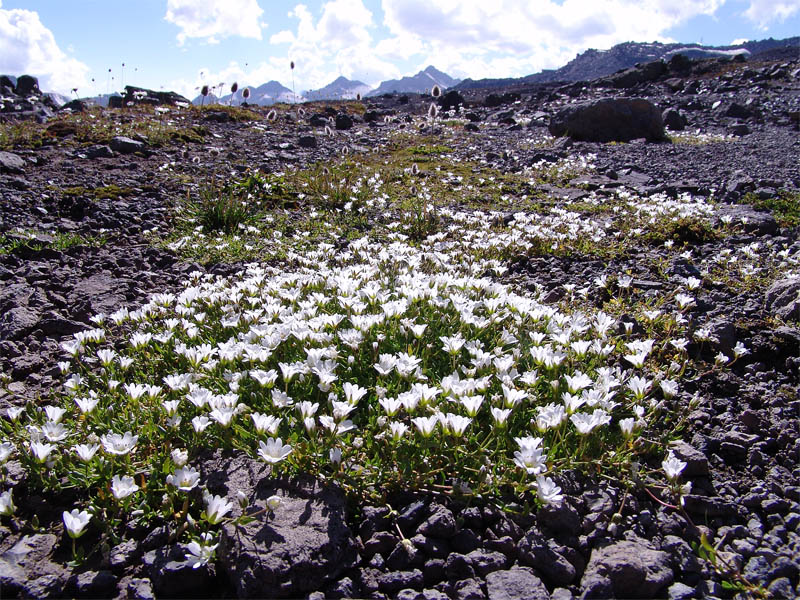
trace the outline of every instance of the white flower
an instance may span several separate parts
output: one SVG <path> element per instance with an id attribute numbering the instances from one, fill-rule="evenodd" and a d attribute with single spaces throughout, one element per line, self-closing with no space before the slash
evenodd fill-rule
<path id="1" fill-rule="evenodd" d="M 78 509 L 73 509 L 71 512 L 63 511 L 63 519 L 67 532 L 71 538 L 75 539 L 80 537 L 84 533 L 85 529 L 92 517 L 90 513 L 86 511 L 78 511 Z"/>
<path id="2" fill-rule="evenodd" d="M 400 439 L 405 435 L 408 430 L 408 426 L 401 422 L 392 422 L 388 424 L 392 435 L 392 438 L 396 441 Z"/>
<path id="3" fill-rule="evenodd" d="M 352 404 L 356 404 L 362 397 L 368 393 L 368 389 L 360 387 L 356 384 L 353 384 L 349 382 L 345 382 L 343 385 L 343 389 L 347 403 Z"/>
<path id="4" fill-rule="evenodd" d="M 211 424 L 211 420 L 205 415 L 200 415 L 193 418 L 191 422 L 193 427 L 197 433 L 201 433 Z"/>
<path id="5" fill-rule="evenodd" d="M 673 380 L 663 380 L 660 382 L 660 386 L 665 397 L 670 398 L 677 394 L 678 390 L 678 383 Z"/>
<path id="6" fill-rule="evenodd" d="M 47 459 L 50 454 L 55 447 L 53 444 L 43 443 L 35 441 L 31 441 L 30 446 L 31 451 L 38 463 L 44 463 Z"/>
<path id="7" fill-rule="evenodd" d="M 632 436 L 635 427 L 636 421 L 634 418 L 626 418 L 619 421 L 619 425 L 622 433 L 625 438 L 628 438 Z"/>
<path id="8" fill-rule="evenodd" d="M 131 476 L 125 476 L 121 477 L 116 475 L 112 478 L 111 489 L 113 496 L 120 500 L 125 498 L 137 491 L 139 487 Z"/>
<path id="9" fill-rule="evenodd" d="M 91 396 L 87 397 L 76 398 L 75 402 L 82 414 L 90 414 L 96 407 L 99 401 L 99 398 Z"/>
<path id="10" fill-rule="evenodd" d="M 563 499 L 560 487 L 556 485 L 552 478 L 539 475 L 537 477 L 537 495 L 542 502 L 546 504 L 559 504 Z"/>
<path id="11" fill-rule="evenodd" d="M 138 440 L 138 436 L 133 435 L 129 430 L 123 435 L 115 433 L 110 433 L 101 437 L 101 439 L 104 449 L 111 454 L 118 455 L 126 455 L 134 448 Z"/>
<path id="12" fill-rule="evenodd" d="M 203 544 L 193 540 L 187 546 L 188 552 L 185 553 L 185 557 L 194 570 L 207 564 L 213 557 L 218 544 L 210 544 L 212 537 L 209 533 L 202 535 Z"/>
<path id="13" fill-rule="evenodd" d="M 177 467 L 181 467 L 185 465 L 188 461 L 188 451 L 185 449 L 173 449 L 170 455 L 173 462 Z"/>
<path id="14" fill-rule="evenodd" d="M 685 467 L 687 463 L 678 459 L 671 450 L 662 463 L 662 466 L 668 479 L 673 480 L 678 478 Z"/>
<path id="15" fill-rule="evenodd" d="M 208 494 L 204 497 L 206 504 L 206 520 L 213 525 L 217 524 L 233 509 L 233 504 L 221 496 Z"/>
<path id="16" fill-rule="evenodd" d="M 276 510 L 281 506 L 282 502 L 282 498 L 276 495 L 272 495 L 266 500 L 266 504 L 269 509 L 274 512 Z"/>
<path id="17" fill-rule="evenodd" d="M 292 452 L 292 447 L 287 444 L 284 445 L 282 440 L 279 436 L 278 438 L 268 438 L 266 442 L 262 441 L 259 441 L 259 449 L 258 453 L 261 458 L 267 462 L 273 464 L 277 463 L 285 459 Z"/>
<path id="18" fill-rule="evenodd" d="M 501 427 L 505 425 L 508 417 L 511 413 L 511 409 L 507 408 L 503 409 L 495 407 L 491 407 L 490 411 L 496 425 L 501 426 Z"/>
<path id="19" fill-rule="evenodd" d="M 14 451 L 14 445 L 9 442 L 3 442 L 0 446 L 0 465 L 6 462 L 9 457 Z"/>
<path id="20" fill-rule="evenodd" d="M 13 501 L 12 494 L 12 490 L 8 490 L 0 494 L 0 516 L 10 516 L 15 512 L 16 508 Z"/>
<path id="21" fill-rule="evenodd" d="M 166 479 L 167 484 L 177 488 L 181 491 L 189 492 L 199 484 L 200 474 L 194 467 L 181 467 L 172 474 L 168 475 Z"/>
<path id="22" fill-rule="evenodd" d="M 436 416 L 431 416 L 427 417 L 416 417 L 412 419 L 412 423 L 416 426 L 419 432 L 425 437 L 431 436 L 434 430 L 436 425 L 439 421 Z"/>
<path id="23" fill-rule="evenodd" d="M 58 424 L 61 420 L 66 411 L 62 408 L 49 405 L 44 407 L 44 411 L 46 415 L 48 420 L 54 423 Z"/>
<path id="24" fill-rule="evenodd" d="M 6 409 L 6 413 L 8 417 L 11 421 L 17 421 L 19 417 L 24 411 L 24 407 L 10 407 Z"/>
<path id="25" fill-rule="evenodd" d="M 99 444 L 80 444 L 72 448 L 83 462 L 89 462 L 94 456 L 100 447 Z"/>
<path id="26" fill-rule="evenodd" d="M 69 434 L 69 430 L 61 423 L 49 421 L 42 426 L 41 431 L 44 436 L 51 442 L 58 442 L 64 440 Z"/>
<path id="27" fill-rule="evenodd" d="M 277 418 L 273 416 L 259 413 L 252 413 L 251 415 L 256 431 L 260 434 L 268 433 L 271 435 L 275 435 L 282 420 L 281 418 Z"/>
<path id="28" fill-rule="evenodd" d="M 342 452 L 340 448 L 331 448 L 329 452 L 329 456 L 331 463 L 336 464 L 341 463 L 342 456 Z"/>
<path id="29" fill-rule="evenodd" d="M 742 356 L 746 355 L 750 353 L 749 349 L 747 349 L 741 341 L 736 343 L 733 349 L 734 355 L 736 359 Z"/>

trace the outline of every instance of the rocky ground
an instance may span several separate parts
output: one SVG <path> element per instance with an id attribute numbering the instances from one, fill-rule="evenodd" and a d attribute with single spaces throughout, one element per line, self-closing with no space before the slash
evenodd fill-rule
<path id="1" fill-rule="evenodd" d="M 388 506 L 353 506 L 340 493 L 311 480 L 293 481 L 284 520 L 275 519 L 271 536 L 224 527 L 217 562 L 194 570 L 165 528 L 127 530 L 127 540 L 76 569 L 67 566 L 70 546 L 59 517 L 73 499 L 15 495 L 17 506 L 50 526 L 35 528 L 5 518 L 0 529 L 0 592 L 4 596 L 145 597 L 262 597 L 469 598 L 730 597 L 735 594 L 786 598 L 800 596 L 800 399 L 800 280 L 776 271 L 759 286 L 729 286 L 708 280 L 700 289 L 695 313 L 715 334 L 709 357 L 742 341 L 751 350 L 728 371 L 699 373 L 670 408 L 687 421 L 673 450 L 687 465 L 684 475 L 693 485 L 682 510 L 664 505 L 643 489 L 624 490 L 617 484 L 578 471 L 561 479 L 565 502 L 523 515 L 501 511 L 491 503 L 409 492 L 392 496 Z M 91 316 L 142 303 L 153 293 L 176 289 L 193 270 L 229 274 L 242 265 L 191 260 L 163 244 L 180 200 L 212 173 L 275 172 L 338 161 L 343 153 L 366 154 L 400 131 L 417 135 L 431 99 L 398 96 L 369 99 L 363 112 L 346 106 L 279 108 L 275 120 L 241 121 L 224 109 L 188 112 L 180 131 L 196 133 L 156 143 L 136 130 L 134 108 L 111 113 L 120 127 L 104 140 L 75 140 L 81 131 L 58 125 L 63 116 L 44 121 L 49 132 L 36 143 L 10 143 L 0 155 L 0 370 L 11 378 L 0 402 L 7 407 L 41 400 L 59 381 L 60 340 L 91 325 Z M 723 239 L 686 235 L 692 258 L 667 257 L 661 244 L 614 256 L 519 255 L 509 260 L 502 281 L 548 289 L 556 302 L 567 283 L 579 286 L 606 272 L 630 273 L 634 286 L 657 295 L 669 278 L 697 276 L 722 253 L 783 248 L 789 256 L 798 251 L 796 212 L 800 201 L 800 61 L 747 63 L 714 60 L 637 68 L 596 82 L 477 92 L 462 99 L 461 113 L 427 126 L 437 136 L 445 129 L 454 159 L 474 160 L 501 173 L 519 173 L 533 164 L 583 157 L 594 169 L 570 182 L 535 184 L 543 203 L 578 202 L 625 188 L 642 195 L 687 193 L 719 202 L 717 215 L 742 221 L 741 231 Z M 551 118 L 564 106 L 604 97 L 646 98 L 664 112 L 674 142 L 603 143 L 565 139 L 544 141 Z M 205 456 L 201 468 L 212 493 L 241 491 L 262 501 L 285 483 L 264 478 L 263 462 L 218 452 Z M 35 101 L 28 108 L 2 113 L 16 117 L 0 124 L 6 133 L 35 117 Z M 701 559 L 692 546 L 703 533 L 716 549 L 717 565 Z M 20 467 L 10 460 L 6 479 L 24 489 Z M 38 139 L 17 128 L 18 140 Z M 768 202 L 787 197 L 788 206 Z"/>

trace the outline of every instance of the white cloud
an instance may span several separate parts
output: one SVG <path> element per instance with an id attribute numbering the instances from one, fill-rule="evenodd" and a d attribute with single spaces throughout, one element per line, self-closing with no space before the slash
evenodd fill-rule
<path id="1" fill-rule="evenodd" d="M 487 76 L 498 77 L 530 74 L 541 69 L 561 66 L 587 47 L 607 48 L 624 41 L 668 41 L 664 32 L 698 15 L 713 15 L 725 0 L 677 1 L 673 0 L 541 0 L 534 3 L 524 0 L 382 0 L 385 24 L 393 36 L 393 40 L 378 47 L 388 55 L 408 41 L 422 46 L 416 50 L 439 68 L 463 71 L 465 66 L 473 77 Z"/>
<path id="2" fill-rule="evenodd" d="M 370 85 L 376 85 L 383 80 L 400 76 L 397 67 L 376 53 L 371 32 L 375 27 L 372 12 L 366 8 L 362 0 L 330 0 L 322 5 L 318 19 L 305 4 L 297 4 L 289 13 L 289 17 L 297 20 L 296 31 L 281 31 L 271 37 L 270 42 L 274 44 L 288 44 L 285 62 L 294 61 L 296 65 L 295 73 L 287 72 L 279 80 L 290 82 L 294 74 L 297 91 L 322 87 L 341 75 L 351 79 L 358 79 Z"/>
<path id="3" fill-rule="evenodd" d="M 37 12 L 21 9 L 4 10 L 0 8 L 0 72 L 18 75 L 25 74 L 36 76 L 43 91 L 56 91 L 67 95 L 72 88 L 86 88 L 89 67 L 64 53 L 57 44 L 51 31 L 44 26 L 40 20 Z"/>
<path id="4" fill-rule="evenodd" d="M 768 25 L 773 22 L 782 22 L 796 13 L 800 12 L 800 3 L 796 0 L 751 0 L 748 8 L 744 13 L 745 17 L 752 21 L 760 30 L 764 31 L 768 29 Z"/>
<path id="5" fill-rule="evenodd" d="M 178 43 L 182 45 L 188 38 L 203 38 L 210 43 L 217 43 L 221 38 L 237 36 L 262 40 L 261 30 L 264 25 L 259 20 L 264 11 L 260 7 L 257 0 L 167 0 L 167 10 L 165 20 L 178 26 L 180 30 L 177 36 Z"/>

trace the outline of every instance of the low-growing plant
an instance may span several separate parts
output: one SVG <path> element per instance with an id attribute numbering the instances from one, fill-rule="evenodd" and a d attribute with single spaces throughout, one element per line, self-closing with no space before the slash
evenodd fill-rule
<path id="1" fill-rule="evenodd" d="M 752 192 L 745 194 L 741 201 L 752 206 L 757 209 L 770 211 L 781 227 L 797 227 L 800 223 L 800 191 L 784 189 L 780 191 L 777 195 L 769 198 L 761 198 Z"/>

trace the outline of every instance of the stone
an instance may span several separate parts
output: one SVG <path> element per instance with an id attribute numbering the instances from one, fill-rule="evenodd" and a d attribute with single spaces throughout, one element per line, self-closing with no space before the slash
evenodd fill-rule
<path id="1" fill-rule="evenodd" d="M 681 582 L 675 582 L 667 589 L 667 598 L 670 600 L 689 600 L 695 597 L 695 589 Z"/>
<path id="2" fill-rule="evenodd" d="M 770 286 L 767 290 L 765 298 L 766 306 L 771 314 L 785 320 L 800 318 L 800 277 L 791 277 L 778 280 Z"/>
<path id="3" fill-rule="evenodd" d="M 473 578 L 475 574 L 471 561 L 467 556 L 457 553 L 451 553 L 447 558 L 445 562 L 445 571 L 446 577 L 450 580 L 461 580 Z"/>
<path id="4" fill-rule="evenodd" d="M 41 314 L 36 310 L 26 306 L 16 306 L 0 315 L 0 338 L 10 340 L 14 340 L 21 339 L 35 327 L 41 318 Z"/>
<path id="5" fill-rule="evenodd" d="M 150 551 L 144 554 L 142 561 L 148 572 L 156 595 L 160 597 L 199 596 L 208 589 L 212 581 L 212 577 L 208 565 L 201 566 L 195 569 L 186 557 L 187 550 L 185 546 L 174 544 Z"/>
<path id="6" fill-rule="evenodd" d="M 767 588 L 767 593 L 769 598 L 780 599 L 789 599 L 797 596 L 790 580 L 785 577 L 780 577 L 772 581 Z"/>
<path id="7" fill-rule="evenodd" d="M 566 533 L 572 535 L 579 533 L 581 526 L 581 519 L 576 509 L 567 502 L 562 502 L 558 504 L 547 504 L 540 509 L 537 514 L 537 522 L 540 527 L 556 534 Z"/>
<path id="8" fill-rule="evenodd" d="M 41 93 L 40 90 L 38 80 L 37 78 L 29 75 L 21 75 L 17 80 L 15 89 L 15 93 L 20 96 L 37 95 Z"/>
<path id="9" fill-rule="evenodd" d="M 569 585 L 576 577 L 575 567 L 563 556 L 550 547 L 549 541 L 533 528 L 525 536 L 519 544 L 519 559 L 520 563 L 534 568 L 544 577 L 546 581 L 554 585 Z"/>
<path id="10" fill-rule="evenodd" d="M 418 526 L 418 533 L 425 536 L 432 536 L 446 539 L 451 537 L 456 534 L 457 528 L 455 518 L 450 510 L 440 504 L 435 504 L 430 507 L 430 515 Z"/>
<path id="11" fill-rule="evenodd" d="M 316 136 L 312 135 L 303 135 L 299 137 L 298 142 L 299 147 L 304 148 L 317 148 L 317 140 Z"/>
<path id="12" fill-rule="evenodd" d="M 482 589 L 480 581 L 474 578 L 458 581 L 453 587 L 453 594 L 456 600 L 484 600 L 486 596 Z"/>
<path id="13" fill-rule="evenodd" d="M 99 571 L 88 571 L 74 575 L 70 578 L 67 584 L 67 589 L 78 597 L 83 598 L 104 598 L 113 597 L 117 587 L 117 578 L 111 571 L 105 570 Z"/>
<path id="14" fill-rule="evenodd" d="M 650 141 L 662 141 L 664 137 L 664 128 L 660 111 L 650 101 L 642 99 L 608 98 L 596 101 L 571 104 L 563 108 L 550 119 L 549 132 L 556 137 L 567 136 L 576 141 L 607 142 L 615 141 L 626 142 L 640 138 Z"/>
<path id="15" fill-rule="evenodd" d="M 606 596 L 608 591 L 619 597 L 653 598 L 664 593 L 665 589 L 674 581 L 674 574 L 669 565 L 669 556 L 666 552 L 655 550 L 643 541 L 629 541 L 625 540 L 593 550 L 580 584 L 587 592 L 592 591 L 590 597 L 598 597 L 597 593 Z"/>
<path id="16" fill-rule="evenodd" d="M 155 594 L 150 580 L 143 578 L 133 578 L 128 582 L 127 589 L 128 598 L 131 598 L 135 600 L 155 600 Z"/>
<path id="17" fill-rule="evenodd" d="M 411 571 L 392 571 L 380 574 L 377 578 L 378 585 L 380 590 L 386 592 L 396 592 L 402 589 L 407 588 L 421 589 L 423 586 L 423 574 L 418 568 Z"/>
<path id="18" fill-rule="evenodd" d="M 24 172 L 25 162 L 21 157 L 13 153 L 4 151 L 0 151 L 0 172 L 16 174 L 20 174 Z"/>
<path id="19" fill-rule="evenodd" d="M 685 129 L 687 122 L 686 118 L 677 108 L 668 108 L 662 112 L 662 117 L 665 127 L 673 131 L 681 131 Z"/>
<path id="20" fill-rule="evenodd" d="M 477 549 L 469 553 L 467 557 L 470 561 L 476 573 L 482 577 L 492 572 L 508 568 L 511 562 L 505 554 L 495 551 L 489 551 L 481 549 Z"/>
<path id="21" fill-rule="evenodd" d="M 111 141 L 109 145 L 112 150 L 121 154 L 130 154 L 143 151 L 145 148 L 144 142 L 136 140 L 123 136 L 115 136 Z"/>
<path id="22" fill-rule="evenodd" d="M 0 587 L 3 597 L 60 597 L 70 574 L 62 565 L 52 561 L 52 556 L 58 543 L 58 536 L 51 534 L 34 534 L 25 536 L 0 556 Z"/>
<path id="23" fill-rule="evenodd" d="M 704 454 L 684 441 L 677 440 L 670 443 L 670 447 L 676 457 L 680 460 L 686 462 L 686 466 L 681 476 L 688 477 L 697 477 L 708 476 L 709 472 L 708 460 Z"/>
<path id="24" fill-rule="evenodd" d="M 85 156 L 90 159 L 105 158 L 113 158 L 114 154 L 110 146 L 106 145 L 97 145 L 89 148 L 84 151 Z"/>
<path id="25" fill-rule="evenodd" d="M 444 113 L 450 110 L 456 110 L 461 106 L 465 106 L 465 100 L 459 92 L 455 90 L 451 90 L 441 96 L 438 102 L 441 109 Z"/>
<path id="26" fill-rule="evenodd" d="M 515 600 L 521 598 L 529 600 L 550 600 L 550 594 L 542 581 L 530 569 L 523 567 L 515 567 L 510 569 L 497 571 L 487 574 L 486 579 L 487 596 L 489 600 Z"/>
<path id="27" fill-rule="evenodd" d="M 353 118 L 348 115 L 344 113 L 338 113 L 335 118 L 335 128 L 338 130 L 348 130 L 352 128 L 354 123 Z"/>
<path id="28" fill-rule="evenodd" d="M 272 514 L 260 516 L 245 525 L 225 524 L 222 528 L 219 547 L 217 551 L 219 568 L 223 569 L 236 587 L 238 595 L 252 597 L 300 596 L 322 588 L 358 563 L 355 539 L 345 520 L 345 496 L 337 487 L 323 486 L 310 477 L 300 477 L 290 480 L 275 480 L 269 477 L 266 464 L 241 454 L 217 451 L 199 466 L 210 492 L 226 496 L 234 504 L 233 517 L 242 514 L 235 495 L 240 491 L 249 498 L 248 513 L 262 510 L 270 496 L 278 495 L 282 503 Z"/>

